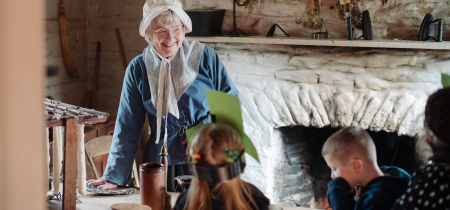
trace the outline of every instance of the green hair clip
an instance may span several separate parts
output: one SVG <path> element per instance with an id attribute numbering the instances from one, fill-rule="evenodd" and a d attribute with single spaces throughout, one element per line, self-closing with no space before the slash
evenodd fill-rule
<path id="1" fill-rule="evenodd" d="M 244 133 L 242 116 L 241 111 L 239 98 L 235 96 L 222 92 L 218 91 L 212 91 L 208 90 L 206 93 L 210 109 L 210 113 L 213 117 L 214 121 L 210 124 L 225 124 L 229 125 L 235 129 L 240 135 L 242 139 L 244 147 L 246 153 L 253 157 L 256 161 L 260 162 L 257 151 L 253 144 L 247 135 Z M 202 124 L 189 128 L 186 132 L 186 136 L 188 140 L 188 145 L 190 148 L 193 134 L 197 132 L 201 128 L 207 124 Z M 234 152 L 236 152 L 227 150 L 233 155 L 228 155 L 232 158 L 236 156 Z M 241 160 L 245 163 L 245 156 L 241 154 Z M 236 160 L 239 156 L 239 152 L 236 158 Z"/>
<path id="2" fill-rule="evenodd" d="M 224 154 L 230 157 L 227 158 L 227 162 L 231 163 L 235 161 L 239 156 L 239 151 L 235 150 L 236 151 L 232 151 L 227 147 L 225 148 L 224 149 Z"/>

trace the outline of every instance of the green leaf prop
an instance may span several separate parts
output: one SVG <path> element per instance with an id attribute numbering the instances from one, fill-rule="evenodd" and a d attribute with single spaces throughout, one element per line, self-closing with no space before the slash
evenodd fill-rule
<path id="1" fill-rule="evenodd" d="M 215 122 L 211 124 L 226 124 L 231 126 L 238 131 L 242 138 L 244 147 L 245 147 L 245 152 L 254 158 L 259 162 L 259 158 L 256 149 L 248 136 L 244 133 L 242 115 L 241 111 L 240 104 L 238 97 L 222 92 L 218 91 L 206 91 L 206 94 L 210 108 L 210 114 L 215 116 Z M 196 133 L 199 129 L 206 125 L 198 125 L 188 129 L 186 132 L 186 135 L 188 139 L 188 145 L 190 148 L 191 139 L 192 135 Z"/>
<path id="2" fill-rule="evenodd" d="M 443 88 L 448 87 L 450 87 L 450 75 L 442 74 L 441 72 L 441 80 L 443 87 Z"/>

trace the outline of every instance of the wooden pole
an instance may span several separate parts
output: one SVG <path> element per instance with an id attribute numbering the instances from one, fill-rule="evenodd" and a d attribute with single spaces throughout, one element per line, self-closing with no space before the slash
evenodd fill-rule
<path id="1" fill-rule="evenodd" d="M 87 91 L 86 97 L 85 108 L 90 108 L 90 101 L 91 95 L 91 91 Z"/>
<path id="2" fill-rule="evenodd" d="M 126 60 L 123 46 L 119 30 L 117 29 L 115 29 L 116 35 L 117 40 L 121 56 L 122 63 L 123 65 L 124 71 L 126 71 L 127 65 L 127 64 Z"/>
<path id="3" fill-rule="evenodd" d="M 69 77 L 78 79 L 79 75 L 76 69 L 76 67 L 72 57 L 69 43 L 67 27 L 67 19 L 65 13 L 64 0 L 60 0 L 59 11 L 58 20 L 60 32 L 61 45 L 62 49 L 63 59 L 66 70 Z"/>
<path id="4" fill-rule="evenodd" d="M 98 81 L 99 67 L 100 54 L 101 48 L 101 43 L 99 42 L 97 42 L 96 58 L 95 62 L 95 66 L 94 83 L 93 92 L 92 103 L 92 107 L 90 108 L 95 109 L 96 107 L 96 101 L 98 85 Z"/>
<path id="5" fill-rule="evenodd" d="M 77 127 L 78 121 L 75 119 L 69 118 L 71 119 L 65 119 L 65 130 L 64 159 L 63 176 L 64 174 L 63 181 L 63 210 L 76 210 L 76 194 L 77 190 L 76 186 L 77 174 L 77 140 L 78 142 L 77 133 Z"/>

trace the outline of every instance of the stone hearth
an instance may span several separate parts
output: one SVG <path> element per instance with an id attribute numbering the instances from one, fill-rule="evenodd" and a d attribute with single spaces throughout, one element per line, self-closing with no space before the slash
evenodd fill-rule
<path id="1" fill-rule="evenodd" d="M 286 159 L 285 140 L 277 129 L 292 126 L 339 128 L 351 125 L 359 125 L 366 129 L 376 132 L 380 131 L 413 137 L 421 133 L 423 128 L 424 108 L 428 95 L 441 87 L 440 72 L 450 73 L 450 51 L 391 49 L 379 49 L 340 47 L 314 47 L 278 45 L 208 43 L 218 54 L 236 85 L 240 91 L 245 129 L 257 148 L 262 164 L 256 163 L 251 157 L 246 172 L 242 177 L 258 187 L 275 203 L 287 203 L 305 206 L 317 204 L 311 201 L 312 197 L 297 193 L 298 189 L 289 192 L 291 196 L 287 198 L 279 195 L 286 193 L 280 187 L 280 167 Z M 303 169 L 298 166 L 291 166 L 285 174 L 289 181 L 281 183 L 301 186 L 305 183 L 311 183 L 311 178 L 294 173 Z"/>

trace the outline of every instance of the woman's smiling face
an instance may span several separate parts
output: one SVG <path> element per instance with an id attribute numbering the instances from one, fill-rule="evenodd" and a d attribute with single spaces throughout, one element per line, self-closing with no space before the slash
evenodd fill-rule
<path id="1" fill-rule="evenodd" d="M 180 48 L 185 37 L 184 31 L 184 27 L 181 22 L 177 16 L 172 24 L 168 25 L 164 24 L 166 21 L 162 20 L 162 24 L 154 23 L 157 21 L 153 21 L 151 25 L 150 38 L 153 43 L 153 45 L 160 54 L 164 57 L 170 57 L 176 54 L 179 49 Z"/>

